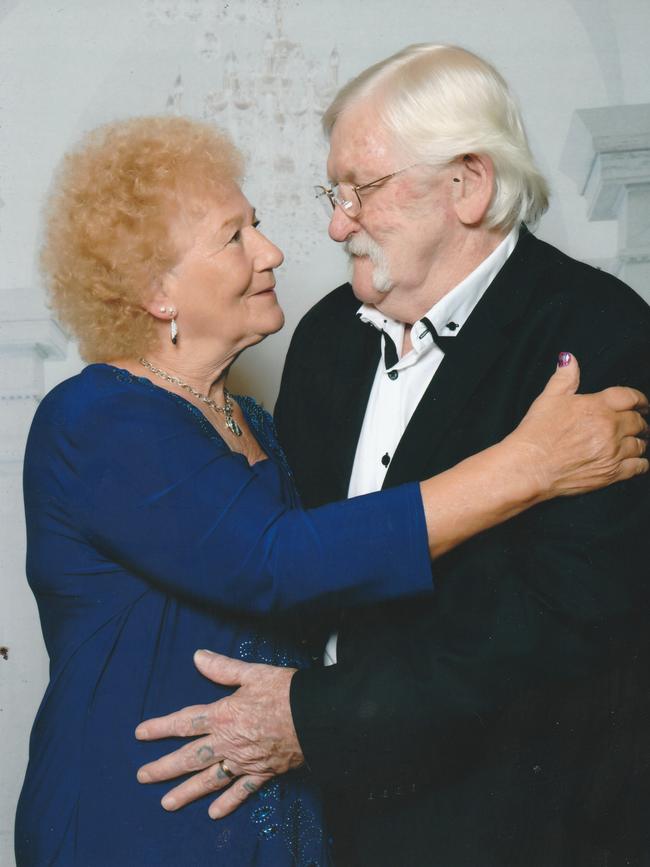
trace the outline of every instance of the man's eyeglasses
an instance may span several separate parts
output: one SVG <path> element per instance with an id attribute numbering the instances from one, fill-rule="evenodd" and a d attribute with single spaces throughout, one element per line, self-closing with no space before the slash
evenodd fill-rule
<path id="1" fill-rule="evenodd" d="M 399 170 L 366 183 L 358 185 L 347 183 L 334 184 L 330 187 L 318 185 L 314 187 L 315 196 L 322 204 L 329 220 L 337 204 L 350 218 L 357 218 L 361 212 L 362 206 L 361 192 L 381 185 L 392 178 L 420 164 L 413 164 Z"/>

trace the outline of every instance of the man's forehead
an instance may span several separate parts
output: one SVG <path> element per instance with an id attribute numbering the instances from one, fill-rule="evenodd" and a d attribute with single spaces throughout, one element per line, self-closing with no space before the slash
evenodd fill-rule
<path id="1" fill-rule="evenodd" d="M 331 180 L 357 182 L 365 180 L 374 173 L 380 173 L 393 163 L 393 149 L 388 131 L 384 128 L 376 113 L 370 108 L 359 106 L 357 110 L 352 106 L 340 115 L 331 132 L 329 154 L 327 164 L 328 174 Z"/>

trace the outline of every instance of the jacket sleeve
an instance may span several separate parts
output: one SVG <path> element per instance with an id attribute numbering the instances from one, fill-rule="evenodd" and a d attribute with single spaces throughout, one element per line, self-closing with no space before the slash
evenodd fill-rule
<path id="1" fill-rule="evenodd" d="M 647 540 L 650 529 L 650 487 L 647 475 L 589 495 L 555 500 L 533 509 L 509 525 L 490 531 L 491 547 L 471 541 L 441 560 L 437 595 L 428 606 L 429 615 L 389 630 L 377 654 L 346 659 L 333 668 L 298 672 L 292 680 L 291 701 L 294 723 L 308 764 L 321 783 L 348 786 L 386 786 L 386 767 L 390 767 L 390 782 L 427 778 L 464 757 L 500 714 L 535 695 L 543 708 L 545 697 L 590 678 L 635 651 L 635 644 L 646 630 L 650 588 L 648 579 Z M 617 383 L 650 390 L 650 339 L 647 334 L 614 351 L 603 352 L 583 370 L 583 391 L 592 391 Z M 454 574 L 454 562 L 463 557 L 463 569 Z"/>
<path id="2" fill-rule="evenodd" d="M 188 411 L 180 420 L 176 405 L 148 407 L 146 395 L 139 403 L 118 393 L 90 406 L 74 425 L 42 434 L 40 442 L 57 439 L 58 505 L 102 558 L 119 563 L 151 583 L 228 609 L 255 614 L 282 611 L 302 606 L 335 607 L 431 591 L 433 586 L 421 497 L 417 485 L 311 510 L 289 507 L 260 465 L 251 467 L 243 456 L 230 451 L 219 437 L 206 435 Z M 32 454 L 38 446 L 32 437 Z"/>

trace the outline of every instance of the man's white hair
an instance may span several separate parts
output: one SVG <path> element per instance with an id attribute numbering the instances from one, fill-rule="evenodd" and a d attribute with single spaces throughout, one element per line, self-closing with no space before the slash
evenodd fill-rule
<path id="1" fill-rule="evenodd" d="M 419 44 L 410 46 L 365 70 L 341 89 L 323 116 L 323 127 L 328 136 L 341 112 L 363 100 L 372 99 L 381 119 L 396 144 L 413 163 L 423 163 L 439 169 L 465 154 L 484 154 L 492 160 L 495 171 L 495 192 L 485 219 L 485 226 L 507 229 L 523 221 L 533 226 L 548 207 L 548 185 L 535 165 L 518 108 L 503 78 L 491 65 L 477 56 L 459 47 L 433 44 Z"/>

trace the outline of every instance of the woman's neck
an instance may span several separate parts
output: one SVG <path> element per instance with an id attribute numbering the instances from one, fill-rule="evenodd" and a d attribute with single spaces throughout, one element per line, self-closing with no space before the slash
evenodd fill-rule
<path id="1" fill-rule="evenodd" d="M 146 375 L 145 369 L 157 376 L 162 372 L 191 387 L 200 394 L 210 397 L 218 403 L 223 403 L 227 375 L 232 359 L 221 363 L 214 361 L 208 363 L 189 357 L 187 352 L 182 354 L 174 348 L 174 352 L 155 350 L 148 351 L 143 357 L 148 364 L 143 364 L 139 358 L 113 359 L 109 363 L 127 370 L 137 376 Z M 184 391 L 181 386 L 165 380 L 165 387 L 180 393 Z"/>

